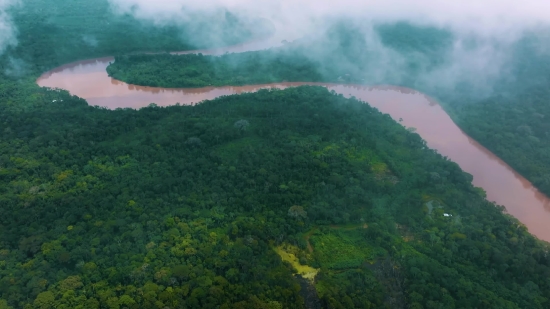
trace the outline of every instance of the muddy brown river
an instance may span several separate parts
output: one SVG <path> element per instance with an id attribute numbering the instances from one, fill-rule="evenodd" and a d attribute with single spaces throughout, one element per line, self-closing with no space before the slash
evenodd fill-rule
<path id="1" fill-rule="evenodd" d="M 407 127 L 414 127 L 430 147 L 460 165 L 463 170 L 473 175 L 473 184 L 484 189 L 489 200 L 505 206 L 508 212 L 526 225 L 531 233 L 544 240 L 550 241 L 550 199 L 536 189 L 530 182 L 516 172 L 500 159 L 459 129 L 439 104 L 422 93 L 409 89 L 386 86 L 369 87 L 365 86 L 310 83 L 283 83 L 237 87 L 219 87 L 172 89 L 135 86 L 110 78 L 106 72 L 106 68 L 113 58 L 107 57 L 68 64 L 46 73 L 36 81 L 41 86 L 66 89 L 72 94 L 86 99 L 89 104 L 110 108 L 139 108 L 154 103 L 161 106 L 196 103 L 225 95 L 256 91 L 263 88 L 284 88 L 302 85 L 320 85 L 348 97 L 353 96 L 368 103 L 397 120 L 402 119 L 401 123 Z M 275 38 L 211 51 L 199 51 L 205 54 L 221 54 L 227 52 L 239 52 L 263 49 L 281 44 Z"/>

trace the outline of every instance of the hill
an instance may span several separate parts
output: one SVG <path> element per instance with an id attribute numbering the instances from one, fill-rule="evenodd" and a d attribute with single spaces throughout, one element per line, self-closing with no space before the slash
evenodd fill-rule
<path id="1" fill-rule="evenodd" d="M 194 106 L 150 107 L 139 110 L 121 109 L 113 111 L 91 107 L 84 101 L 63 92 L 42 89 L 32 109 L 22 110 L 2 107 L 0 122 L 3 126 L 0 151 L 1 248 L 0 295 L 12 307 L 59 308 L 154 308 L 163 307 L 216 308 L 269 308 L 304 307 L 304 298 L 330 308 L 410 306 L 414 308 L 452 307 L 473 308 L 544 308 L 550 295 L 548 248 L 536 241 L 518 221 L 502 213 L 502 209 L 486 201 L 471 184 L 471 176 L 427 147 L 421 138 L 362 102 L 337 96 L 320 87 L 303 87 L 224 97 Z M 314 283 L 297 279 L 293 274 L 311 278 L 317 272 Z"/>

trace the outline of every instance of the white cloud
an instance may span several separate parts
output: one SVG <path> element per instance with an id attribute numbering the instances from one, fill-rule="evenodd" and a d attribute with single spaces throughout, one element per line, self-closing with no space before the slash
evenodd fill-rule
<path id="1" fill-rule="evenodd" d="M 423 57 L 416 54 L 400 55 L 383 44 L 378 36 L 372 29 L 373 24 L 403 21 L 422 26 L 434 26 L 447 29 L 454 33 L 453 49 L 447 52 L 445 65 L 432 69 L 426 69 L 416 82 L 421 84 L 447 89 L 452 88 L 459 83 L 470 83 L 472 91 L 488 95 L 492 90 L 492 85 L 496 79 L 506 75 L 512 45 L 526 30 L 550 25 L 550 1 L 540 0 L 461 0 L 457 1 L 443 0 L 245 0 L 154 0 L 109 0 L 114 10 L 120 13 L 133 14 L 136 18 L 155 22 L 162 25 L 168 23 L 193 22 L 201 13 L 210 14 L 226 9 L 243 17 L 262 17 L 271 20 L 277 28 L 278 38 L 292 40 L 313 33 L 320 33 L 328 25 L 327 20 L 343 19 L 357 22 L 375 59 L 370 65 L 368 73 L 374 82 L 392 80 L 398 83 L 405 77 L 402 73 L 408 59 L 412 57 Z M 342 68 L 353 68 L 355 63 L 343 61 L 339 62 Z M 477 45 L 473 48 L 468 43 L 473 38 Z"/>
<path id="2" fill-rule="evenodd" d="M 170 20 L 174 21 L 184 19 L 192 13 L 212 11 L 220 8 L 224 8 L 250 16 L 256 16 L 269 18 L 275 22 L 288 26 L 286 30 L 303 31 L 315 26 L 315 21 L 329 17 L 346 17 L 367 19 L 375 21 L 395 21 L 402 20 L 417 23 L 450 27 L 456 31 L 476 32 L 483 35 L 502 35 L 537 25 L 550 23 L 550 1 L 538 0 L 462 0 L 458 1 L 440 0 L 277 0 L 204 0 L 200 1 L 188 0 L 109 0 L 115 9 L 123 12 L 132 13 L 139 18 L 161 21 Z"/>
<path id="3" fill-rule="evenodd" d="M 18 4 L 18 0 L 0 0 L 0 54 L 4 52 L 7 47 L 11 45 L 15 45 L 17 43 L 16 36 L 16 30 L 8 13 L 7 14 L 7 9 L 16 4 Z"/>

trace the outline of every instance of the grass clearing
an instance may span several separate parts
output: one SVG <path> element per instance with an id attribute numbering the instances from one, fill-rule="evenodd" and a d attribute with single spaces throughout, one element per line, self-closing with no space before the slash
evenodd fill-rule
<path id="1" fill-rule="evenodd" d="M 299 251 L 300 249 L 294 246 L 286 244 L 287 245 L 283 245 L 273 248 L 279 255 L 283 261 L 289 262 L 294 268 L 297 274 L 301 275 L 304 278 L 308 280 L 313 281 L 315 277 L 319 271 L 319 269 L 314 268 L 307 265 L 300 264 L 299 260 L 296 256 L 295 253 Z"/>
<path id="2" fill-rule="evenodd" d="M 310 239 L 312 245 L 314 249 L 314 255 L 316 259 L 320 264 L 322 268 L 337 270 L 342 269 L 354 268 L 359 267 L 362 263 L 374 261 L 375 257 L 374 250 L 369 246 L 361 235 L 360 230 L 356 229 L 340 229 L 338 230 L 332 230 L 328 233 L 323 234 L 319 233 L 313 234 Z"/>

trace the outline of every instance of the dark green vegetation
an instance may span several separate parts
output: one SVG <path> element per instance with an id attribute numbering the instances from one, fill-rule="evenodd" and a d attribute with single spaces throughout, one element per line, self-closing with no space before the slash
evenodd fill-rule
<path id="1" fill-rule="evenodd" d="M 229 54 L 219 56 L 158 54 L 154 55 L 129 55 L 117 56 L 115 62 L 108 67 L 108 73 L 113 77 L 132 84 L 163 87 L 193 87 L 256 84 L 286 81 L 354 83 L 372 82 L 411 86 L 418 86 L 415 81 L 420 73 L 444 64 L 442 53 L 449 47 L 451 38 L 446 32 L 430 29 L 418 29 L 402 24 L 394 26 L 380 26 L 378 32 L 389 53 L 393 48 L 398 49 L 401 55 L 406 55 L 407 62 L 402 64 L 399 72 L 389 72 L 387 63 L 381 63 L 380 50 L 369 48 L 369 44 L 360 30 L 350 25 L 338 24 L 330 29 L 322 38 L 301 39 L 278 48 L 261 51 Z"/>
<path id="2" fill-rule="evenodd" d="M 269 28 L 261 21 L 240 21 L 230 12 L 221 12 L 216 16 L 196 17 L 202 19 L 192 24 L 169 24 L 159 27 L 150 22 L 139 21 L 129 15 L 118 15 L 112 11 L 107 0 L 23 0 L 20 5 L 13 8 L 10 12 L 19 32 L 17 46 L 8 52 L 19 62 L 23 61 L 23 67 L 17 69 L 18 75 L 27 74 L 40 74 L 45 71 L 68 62 L 102 56 L 109 56 L 114 54 L 149 51 L 168 51 L 192 49 L 239 43 L 256 36 L 266 36 Z M 255 23 L 253 27 L 249 27 L 251 23 Z M 219 34 L 214 37 L 213 33 Z"/>
<path id="3" fill-rule="evenodd" d="M 550 40 L 541 36 L 528 35 L 514 46 L 511 52 L 511 59 L 503 68 L 502 78 L 494 81 L 493 91 L 484 88 L 483 93 L 476 93 L 476 86 L 461 80 L 453 89 L 436 87 L 420 77 L 427 73 L 449 64 L 445 56 L 453 39 L 449 33 L 429 28 L 416 28 L 403 24 L 388 26 L 379 26 L 376 31 L 387 48 L 385 56 L 408 59 L 406 63 L 401 64 L 399 72 L 376 75 L 380 68 L 376 64 L 385 58 L 374 52 L 364 52 L 370 45 L 359 31 L 350 26 L 341 25 L 332 29 L 323 41 L 296 42 L 282 48 L 265 51 L 225 55 L 221 57 L 190 55 L 175 56 L 167 55 L 118 56 L 115 63 L 108 67 L 108 72 L 114 77 L 134 84 L 170 87 L 194 87 L 212 85 L 235 85 L 287 81 L 374 83 L 402 85 L 423 91 L 439 99 L 460 126 L 471 136 L 503 159 L 545 193 L 550 195 L 550 123 L 547 119 L 550 115 L 550 54 L 544 51 Z M 341 64 L 352 63 L 354 68 Z"/>
<path id="4" fill-rule="evenodd" d="M 331 94 L 323 88 L 302 87 L 280 91 L 269 91 L 226 97 L 194 106 L 150 107 L 137 111 L 128 109 L 112 111 L 88 106 L 85 101 L 60 92 L 43 89 L 19 94 L 5 87 L 3 93 L 24 97 L 31 106 L 23 112 L 0 104 L 2 129 L 0 161 L 1 244 L 0 295 L 12 307 L 69 308 L 179 308 L 286 308 L 301 307 L 303 302 L 290 265 L 283 263 L 272 248 L 284 242 L 298 246 L 301 262 L 320 269 L 315 286 L 326 308 L 370 308 L 408 304 L 413 308 L 543 308 L 548 305 L 550 264 L 546 251 L 518 222 L 481 197 L 458 166 L 425 147 L 423 140 L 368 105 Z M 319 227 L 308 237 L 314 252 L 309 252 L 305 235 L 314 226 Z M 362 228 L 328 228 L 332 225 L 353 224 Z"/>
<path id="5" fill-rule="evenodd" d="M 168 54 L 154 55 L 129 55 L 116 57 L 115 62 L 108 67 L 108 74 L 117 79 L 125 81 L 131 84 L 173 88 L 182 87 L 197 87 L 231 85 L 240 85 L 270 83 L 284 81 L 308 81 L 315 82 L 324 80 L 322 76 L 318 71 L 319 65 L 303 55 L 292 50 L 270 50 L 263 52 L 250 52 L 231 54 L 220 56 L 205 56 L 201 54 L 173 55 Z"/>
<path id="6" fill-rule="evenodd" d="M 107 110 L 88 106 L 85 101 L 62 92 L 38 88 L 33 81 L 44 70 L 76 59 L 148 50 L 182 49 L 191 45 L 178 39 L 176 27 L 160 28 L 108 13 L 105 0 L 88 1 L 24 1 L 24 7 L 15 11 L 20 43 L 0 58 L 0 308 L 303 308 L 306 286 L 291 275 L 301 266 L 320 269 L 313 288 L 325 308 L 360 308 L 397 307 L 424 308 L 547 308 L 550 296 L 548 247 L 536 241 L 518 221 L 502 213 L 502 208 L 487 202 L 471 184 L 471 176 L 426 147 L 421 138 L 363 103 L 329 94 L 324 88 L 308 87 L 227 97 L 195 106 L 150 107 L 139 110 Z M 449 37 L 444 32 L 426 32 L 404 25 L 377 29 L 385 34 L 386 45 L 405 51 L 412 60 L 403 67 L 408 75 L 383 77 L 398 84 L 412 85 L 415 74 L 443 62 L 431 44 L 445 47 Z M 313 70 L 318 62 L 306 61 L 289 46 L 282 57 L 275 52 L 264 54 L 279 67 L 268 66 L 270 77 L 259 74 L 242 78 L 287 79 L 326 77 L 333 81 L 369 81 L 377 76 L 356 73 L 376 66 L 376 55 L 367 53 L 352 66 Z M 356 39 L 357 30 L 335 28 L 328 38 L 336 43 L 319 50 L 320 59 L 330 59 L 329 63 L 354 58 L 368 43 Z M 201 84 L 227 77 L 232 70 L 217 72 L 208 63 L 212 58 L 193 56 L 196 71 L 220 74 L 194 80 Z M 283 263 L 275 248 L 290 247 L 301 265 Z M 252 53 L 228 58 L 242 57 L 240 64 L 256 61 Z M 166 55 L 158 55 L 168 65 L 172 59 Z"/>
<path id="7" fill-rule="evenodd" d="M 466 132 L 507 162 L 516 170 L 526 177 L 545 194 L 550 195 L 550 123 L 548 119 L 550 115 L 550 90 L 547 85 L 521 92 L 511 97 L 495 96 L 463 107 L 459 113 L 461 120 L 460 124 Z"/>
<path id="8" fill-rule="evenodd" d="M 472 100 L 457 110 L 461 126 L 469 134 L 511 165 L 515 169 L 527 178 L 544 193 L 550 195 L 550 74 L 550 55 L 536 38 L 526 38 L 516 50 L 514 59 L 517 63 L 512 75 L 514 79 L 510 82 L 499 83 L 497 94 L 478 100 Z"/>

